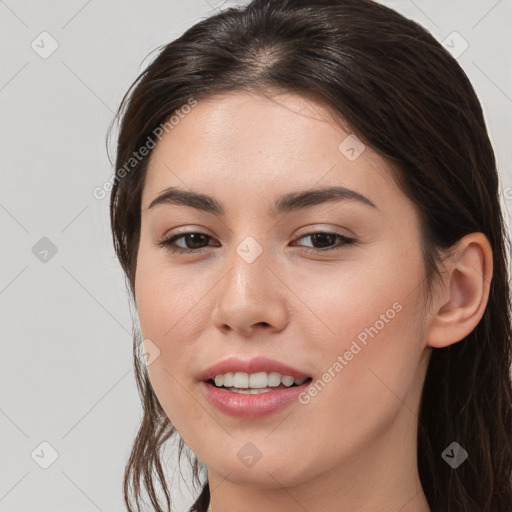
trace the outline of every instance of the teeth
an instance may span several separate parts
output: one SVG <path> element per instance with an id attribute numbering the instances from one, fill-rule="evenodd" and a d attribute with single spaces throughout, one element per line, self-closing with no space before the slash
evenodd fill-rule
<path id="1" fill-rule="evenodd" d="M 272 372 L 268 374 L 268 386 L 272 387 L 276 387 L 280 385 L 281 383 L 281 374 L 280 374 L 276 372 Z"/>
<path id="2" fill-rule="evenodd" d="M 250 374 L 249 376 L 249 380 L 248 387 L 257 389 L 266 388 L 268 380 L 266 372 L 260 372 L 258 373 Z"/>
<path id="3" fill-rule="evenodd" d="M 294 384 L 299 385 L 303 384 L 308 378 L 295 378 L 291 376 L 281 374 L 277 372 L 259 372 L 251 374 L 243 372 L 236 372 L 216 375 L 214 379 L 215 385 L 219 387 L 223 386 L 232 390 L 250 389 L 251 390 L 262 390 L 269 387 L 277 387 L 282 384 L 289 388 Z"/>
<path id="4" fill-rule="evenodd" d="M 237 393 L 244 394 L 258 394 L 265 393 L 270 391 L 270 389 L 251 389 L 251 388 L 243 390 L 244 389 L 240 389 L 233 387 L 229 387 L 231 388 L 226 388 L 226 390 Z"/>
<path id="5" fill-rule="evenodd" d="M 281 379 L 282 383 L 287 386 L 292 386 L 294 383 L 294 378 L 290 376 L 283 376 Z"/>
<path id="6" fill-rule="evenodd" d="M 247 373 L 241 372 L 236 372 L 234 375 L 234 382 L 233 386 L 236 388 L 248 388 L 249 386 L 249 376 Z"/>

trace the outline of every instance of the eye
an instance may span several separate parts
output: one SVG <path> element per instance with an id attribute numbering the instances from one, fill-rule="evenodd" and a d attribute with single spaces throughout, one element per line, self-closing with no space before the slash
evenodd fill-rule
<path id="1" fill-rule="evenodd" d="M 214 239 L 207 234 L 200 232 L 189 232 L 167 236 L 158 241 L 157 245 L 164 248 L 172 253 L 200 253 L 204 248 L 208 246 L 208 241 Z M 305 252 L 320 253 L 331 250 L 340 249 L 355 243 L 355 239 L 347 237 L 338 233 L 324 232 L 323 231 L 304 234 L 296 240 L 310 237 L 313 244 L 319 244 L 321 247 L 305 247 Z M 183 239 L 185 247 L 177 245 L 177 240 Z"/>
<path id="2" fill-rule="evenodd" d="M 319 231 L 321 232 L 313 232 L 305 234 L 298 238 L 297 240 L 310 237 L 313 244 L 319 244 L 321 248 L 314 247 L 306 248 L 306 252 L 319 253 L 331 250 L 340 249 L 355 243 L 355 239 L 347 237 L 337 233 L 325 232 Z M 337 245 L 333 245 L 336 239 L 340 240 Z"/>
<path id="3" fill-rule="evenodd" d="M 191 232 L 187 233 L 182 233 L 163 238 L 156 244 L 163 247 L 173 253 L 199 253 L 204 246 L 205 240 L 213 238 L 208 235 L 200 232 Z M 182 238 L 185 242 L 185 248 L 176 245 L 176 241 Z"/>

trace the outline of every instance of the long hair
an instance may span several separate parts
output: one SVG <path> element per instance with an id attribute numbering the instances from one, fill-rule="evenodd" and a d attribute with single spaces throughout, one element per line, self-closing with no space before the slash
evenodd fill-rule
<path id="1" fill-rule="evenodd" d="M 393 175 L 401 189 L 415 204 L 421 219 L 421 243 L 429 294 L 437 273 L 441 253 L 470 232 L 483 232 L 492 246 L 494 269 L 486 311 L 475 329 L 461 341 L 444 348 L 433 348 L 424 384 L 419 413 L 417 454 L 419 477 L 432 512 L 512 512 L 512 462 L 511 307 L 508 270 L 509 239 L 505 231 L 496 163 L 480 104 L 468 78 L 456 60 L 422 26 L 371 0 L 254 0 L 244 7 L 228 9 L 195 24 L 178 38 L 163 47 L 126 93 L 115 118 L 119 126 L 110 212 L 114 246 L 133 298 L 139 240 L 141 197 L 149 156 L 134 160 L 132 156 L 158 134 L 159 127 L 173 128 L 169 121 L 193 101 L 222 92 L 242 90 L 264 94 L 286 91 L 309 95 L 323 102 L 340 122 L 366 144 L 394 163 Z M 137 352 L 139 340 L 134 336 L 136 379 L 143 406 L 143 416 L 125 471 L 123 490 L 128 511 L 140 510 L 144 492 L 155 510 L 162 510 L 160 492 L 168 510 L 173 510 L 161 455 L 166 442 L 177 433 L 158 401 Z M 470 455 L 456 470 L 450 467 L 440 455 L 453 440 L 459 443 Z M 204 512 L 209 504 L 210 487 L 199 479 L 200 462 L 193 456 L 194 483 L 204 485 L 193 509 Z M 184 444 L 179 438 L 180 455 Z"/>

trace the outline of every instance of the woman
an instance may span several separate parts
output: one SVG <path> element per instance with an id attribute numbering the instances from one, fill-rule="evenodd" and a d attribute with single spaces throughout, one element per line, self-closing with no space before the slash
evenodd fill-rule
<path id="1" fill-rule="evenodd" d="M 207 478 L 192 511 L 299 511 L 503 512 L 512 510 L 512 415 L 510 299 L 504 229 L 495 159 L 478 99 L 461 67 L 423 27 L 370 0 L 255 0 L 244 8 L 228 10 L 200 22 L 165 47 L 128 91 L 119 110 L 120 126 L 110 215 L 115 247 L 136 303 L 140 330 L 134 337 L 135 368 L 144 414 L 126 469 L 124 484 L 126 508 L 141 511 L 145 491 L 154 510 L 172 509 L 161 456 L 166 442 L 173 436 L 193 452 L 194 478 L 200 484 L 200 469 L 207 469 Z"/>

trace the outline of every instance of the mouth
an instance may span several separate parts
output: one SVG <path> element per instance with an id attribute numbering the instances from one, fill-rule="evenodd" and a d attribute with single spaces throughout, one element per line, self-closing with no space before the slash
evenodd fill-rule
<path id="1" fill-rule="evenodd" d="M 263 382 L 263 377 L 251 373 L 249 377 L 258 376 L 256 384 L 263 387 L 245 386 L 245 377 L 236 374 L 232 374 L 233 383 L 229 374 L 222 376 L 227 378 L 227 385 L 220 383 L 220 377 L 211 378 L 201 383 L 205 398 L 223 414 L 244 419 L 255 419 L 265 417 L 282 410 L 299 400 L 301 395 L 306 392 L 312 381 L 312 377 L 298 378 L 296 382 L 292 376 L 283 376 L 285 382 L 277 382 L 277 375 L 270 378 L 270 382 Z"/>
<path id="2" fill-rule="evenodd" d="M 200 373 L 199 380 L 206 399 L 221 412 L 227 415 L 247 419 L 254 419 L 264 417 L 282 410 L 298 400 L 314 379 L 311 375 L 280 361 L 263 356 L 258 356 L 248 360 L 242 359 L 238 356 L 233 356 L 222 360 Z"/>
<path id="3" fill-rule="evenodd" d="M 247 394 L 258 394 L 267 393 L 273 391 L 307 386 L 312 381 L 312 377 L 295 378 L 291 376 L 278 374 L 277 372 L 268 373 L 264 372 L 249 374 L 242 372 L 223 374 L 207 380 L 205 382 L 215 388 L 234 393 Z"/>
<path id="4" fill-rule="evenodd" d="M 199 380 L 206 382 L 213 378 L 215 386 L 236 387 L 241 388 L 254 387 L 265 388 L 265 374 L 271 387 L 278 386 L 282 377 L 287 377 L 281 381 L 287 386 L 290 386 L 298 379 L 310 378 L 312 376 L 282 362 L 262 356 L 255 357 L 249 360 L 242 359 L 237 356 L 233 356 L 222 360 L 200 373 Z M 236 382 L 230 383 L 234 377 Z M 224 376 L 228 377 L 224 383 Z M 248 381 L 248 375 L 251 375 Z"/>

